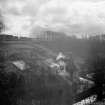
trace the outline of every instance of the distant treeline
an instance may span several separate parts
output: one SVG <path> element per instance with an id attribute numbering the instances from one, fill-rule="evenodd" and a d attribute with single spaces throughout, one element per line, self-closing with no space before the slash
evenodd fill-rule
<path id="1" fill-rule="evenodd" d="M 3 41 L 24 41 L 29 42 L 27 41 L 31 42 L 32 40 L 32 42 L 40 44 L 48 48 L 53 50 L 54 52 L 58 52 L 60 51 L 65 52 L 67 53 L 72 52 L 75 57 L 81 57 L 83 58 L 88 56 L 89 54 L 90 48 L 91 50 L 91 44 L 92 46 L 93 42 L 104 42 L 105 40 L 105 36 L 104 34 L 100 35 L 92 36 L 88 37 L 78 38 L 75 36 L 64 36 L 63 38 L 61 34 L 61 37 L 54 37 L 54 39 L 50 40 L 45 40 L 41 38 L 41 41 L 39 37 L 38 39 L 34 38 L 20 37 L 19 37 L 11 35 L 3 34 L 1 34 L 0 37 L 0 42 Z"/>
<path id="2" fill-rule="evenodd" d="M 92 36 L 88 38 L 86 37 L 85 39 L 85 37 L 81 39 L 82 38 L 73 37 L 75 36 L 60 37 L 55 40 L 45 41 L 44 40 L 38 41 L 36 41 L 40 43 L 38 44 L 41 44 L 48 48 L 49 48 L 56 52 L 60 52 L 59 51 L 68 53 L 71 52 L 72 52 L 72 53 L 75 57 L 78 56 L 76 57 L 80 57 L 84 58 L 82 57 L 87 57 L 87 55 L 88 55 L 91 48 L 91 44 L 95 41 L 104 42 L 104 39 L 105 35 L 98 35 L 100 36 L 96 35 L 98 36 Z"/>
<path id="3" fill-rule="evenodd" d="M 22 41 L 31 40 L 31 38 L 23 37 L 19 37 L 11 35 L 3 34 L 1 34 L 0 37 L 0 41 Z"/>
<path id="4" fill-rule="evenodd" d="M 105 34 L 97 35 L 86 37 L 88 36 L 80 38 L 79 38 L 74 35 L 75 36 L 67 36 L 64 34 L 58 35 L 57 33 L 53 34 L 48 33 L 46 34 L 48 35 L 44 34 L 38 37 L 37 39 L 42 39 L 40 40 L 44 39 L 43 40 L 43 41 L 47 41 L 48 40 L 44 40 L 46 37 L 47 36 L 47 37 L 51 37 L 53 41 L 54 38 L 55 39 L 63 38 L 66 39 L 66 38 L 74 40 L 105 40 Z M 34 39 L 36 38 L 32 38 L 20 36 L 20 37 L 12 35 L 4 34 L 0 34 L 0 40 L 8 40 L 6 41 L 11 40 L 9 41 L 14 40 L 25 40 Z M 48 39 L 49 39 L 50 38 L 48 38 Z M 51 41 L 52 40 L 50 40 L 50 41 Z"/>

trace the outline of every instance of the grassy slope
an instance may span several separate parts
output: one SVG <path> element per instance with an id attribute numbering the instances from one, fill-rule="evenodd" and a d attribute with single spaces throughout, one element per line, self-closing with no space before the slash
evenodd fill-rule
<path id="1" fill-rule="evenodd" d="M 11 82 L 13 86 L 14 86 L 13 91 L 12 97 L 14 97 L 14 95 L 19 97 L 21 97 L 22 101 L 22 102 L 19 103 L 21 104 L 25 103 L 27 105 L 31 105 L 34 100 L 34 103 L 42 102 L 42 104 L 47 104 L 49 103 L 50 105 L 63 103 L 66 105 L 66 104 L 70 104 L 72 99 L 72 94 L 70 86 L 68 85 L 66 81 L 59 76 L 53 75 L 49 71 L 50 69 L 46 66 L 43 64 L 43 60 L 44 60 L 50 57 L 54 57 L 56 54 L 51 51 L 50 50 L 39 45 L 34 43 L 22 41 L 21 42 L 17 41 L 10 41 L 8 42 L 3 43 L 3 45 L 0 49 L 3 53 L 3 57 L 5 58 L 5 69 L 3 70 L 10 71 L 8 70 L 13 71 L 9 73 L 11 74 L 6 74 L 7 78 L 9 82 L 7 82 L 8 86 Z M 12 60 L 13 62 L 15 60 L 24 60 L 30 67 L 29 69 L 23 72 L 20 71 L 11 64 Z M 10 88 L 7 88 L 7 91 L 11 89 L 11 85 L 10 84 Z M 14 81 L 13 84 L 11 81 L 11 80 L 12 77 Z M 9 92 L 9 97 L 11 97 L 11 95 Z M 5 47 L 4 45 L 5 43 Z M 8 79 L 9 77 L 10 79 Z M 22 98 L 23 96 L 23 100 Z"/>

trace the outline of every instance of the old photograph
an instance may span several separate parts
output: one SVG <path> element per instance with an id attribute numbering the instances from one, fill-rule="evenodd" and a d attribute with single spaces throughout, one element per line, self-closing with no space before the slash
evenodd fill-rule
<path id="1" fill-rule="evenodd" d="M 0 0 L 0 105 L 105 105 L 105 0 Z"/>

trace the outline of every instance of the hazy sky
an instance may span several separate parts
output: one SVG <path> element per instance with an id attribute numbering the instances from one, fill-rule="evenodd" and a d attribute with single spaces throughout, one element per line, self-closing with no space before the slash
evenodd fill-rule
<path id="1" fill-rule="evenodd" d="M 45 29 L 49 29 L 53 30 L 66 32 L 69 33 L 78 33 L 82 34 L 87 33 L 89 34 L 94 33 L 98 33 L 105 32 L 105 0 L 0 0 L 0 8 L 3 16 L 4 22 L 6 26 L 6 33 L 25 34 L 28 36 L 30 34 L 34 34 L 34 32 L 45 28 Z"/>

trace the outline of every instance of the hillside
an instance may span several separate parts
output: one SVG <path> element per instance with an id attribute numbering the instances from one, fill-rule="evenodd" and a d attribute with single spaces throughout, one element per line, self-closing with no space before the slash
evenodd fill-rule
<path id="1" fill-rule="evenodd" d="M 80 82 L 79 77 L 80 76 L 84 76 L 82 77 L 86 78 L 86 74 L 90 72 L 91 73 L 95 68 L 99 69 L 101 64 L 96 66 L 92 65 L 97 59 L 95 56 L 99 54 L 99 58 L 101 56 L 103 59 L 102 63 L 104 60 L 103 56 L 105 51 L 104 46 L 105 42 L 95 38 L 91 39 L 80 39 L 72 37 L 64 36 L 54 37 L 54 39 L 48 40 L 38 40 L 29 38 L 21 37 L 20 38 L 8 35 L 1 35 L 0 38 L 0 76 L 0 84 L 1 86 L 0 91 L 1 95 L 0 96 L 0 101 L 5 104 L 1 104 L 3 105 L 7 105 L 6 104 L 10 105 L 14 103 L 16 105 L 34 105 L 32 104 L 41 105 L 62 105 L 60 104 L 68 105 L 72 105 L 70 104 L 74 101 L 73 97 L 77 101 L 79 101 L 85 97 L 86 99 L 86 97 L 91 95 L 91 89 L 87 91 L 88 85 L 84 78 L 82 82 Z M 49 65 L 50 61 L 53 61 L 57 56 L 59 52 L 63 52 L 68 58 L 70 57 L 67 68 L 69 76 L 66 77 L 61 75 L 56 74 L 54 71 L 56 69 L 52 69 Z M 73 71 L 75 75 L 74 75 L 73 79 L 70 75 L 71 75 Z M 79 94 L 79 97 L 76 93 L 83 92 Z M 102 70 L 104 66 L 104 62 L 102 65 Z M 78 73 L 79 71 L 79 76 L 75 73 Z M 69 61 L 73 59 L 73 62 Z M 47 60 L 48 64 L 45 64 Z M 96 91 L 96 85 L 94 88 Z M 4 101 L 6 97 L 7 101 Z M 90 88 L 92 86 L 90 85 L 89 85 Z M 82 91 L 86 90 L 85 92 Z M 95 91 L 92 92 L 95 93 Z M 100 61 L 102 60 L 101 58 Z M 86 73 L 85 71 L 86 68 Z M 77 95 L 76 97 L 74 96 Z"/>
<path id="2" fill-rule="evenodd" d="M 72 102 L 72 92 L 70 86 L 65 79 L 58 75 L 53 74 L 51 69 L 46 65 L 44 63 L 45 60 L 49 58 L 54 58 L 56 55 L 56 53 L 51 51 L 50 49 L 46 48 L 39 44 L 34 43 L 30 41 L 25 41 L 15 40 L 17 41 L 12 40 L 6 41 L 4 39 L 3 44 L 0 48 L 0 54 L 1 52 L 0 59 L 1 57 L 0 68 L 0 76 L 1 74 L 0 81 L 0 85 L 2 85 L 2 88 L 0 88 L 0 93 L 1 93 L 0 97 L 1 101 L 3 104 L 2 105 L 6 104 L 10 105 L 14 103 L 16 105 L 30 105 L 33 103 L 38 105 L 42 105 L 51 104 L 49 105 L 64 103 L 65 105 Z M 23 71 L 21 70 L 12 63 L 15 61 L 24 61 L 27 66 Z M 7 101 L 4 100 L 6 97 Z"/>

